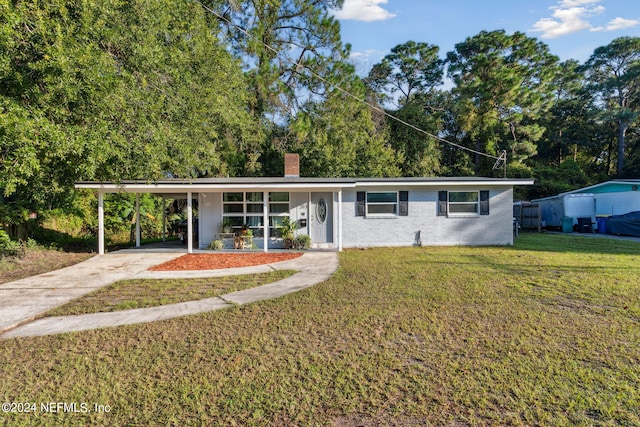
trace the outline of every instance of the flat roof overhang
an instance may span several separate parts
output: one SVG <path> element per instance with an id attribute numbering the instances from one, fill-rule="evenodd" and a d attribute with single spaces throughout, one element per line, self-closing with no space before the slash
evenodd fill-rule
<path id="1" fill-rule="evenodd" d="M 107 182 L 75 182 L 75 188 L 96 190 L 102 193 L 117 193 L 121 192 L 136 193 L 152 193 L 162 195 L 183 195 L 188 192 L 194 193 L 244 191 L 252 190 L 269 191 L 337 191 L 350 188 L 385 187 L 397 186 L 410 187 L 477 186 L 499 186 L 532 185 L 534 181 L 530 179 L 508 179 L 467 177 L 445 178 L 414 178 L 409 178 L 205 178 L 189 180 L 177 179 L 160 180 L 155 182 L 137 180 L 133 181 Z"/>

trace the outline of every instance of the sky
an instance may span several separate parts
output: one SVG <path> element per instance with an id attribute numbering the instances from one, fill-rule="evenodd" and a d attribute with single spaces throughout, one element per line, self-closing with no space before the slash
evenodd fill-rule
<path id="1" fill-rule="evenodd" d="M 340 21 L 342 41 L 352 45 L 352 60 L 359 74 L 366 75 L 371 67 L 389 53 L 391 48 L 411 40 L 439 46 L 442 59 L 460 43 L 482 31 L 504 30 L 509 34 L 519 31 L 530 37 L 534 37 L 548 45 L 551 53 L 559 57 L 561 61 L 573 59 L 583 63 L 591 56 L 596 48 L 607 45 L 616 38 L 625 36 L 640 37 L 640 1 L 636 0 L 345 0 L 342 10 L 333 11 L 334 17 Z"/>

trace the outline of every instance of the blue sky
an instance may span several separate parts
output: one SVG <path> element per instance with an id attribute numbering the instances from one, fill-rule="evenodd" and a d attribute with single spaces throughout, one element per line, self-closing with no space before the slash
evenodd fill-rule
<path id="1" fill-rule="evenodd" d="M 519 31 L 536 38 L 548 45 L 551 52 L 564 60 L 573 59 L 585 62 L 597 47 L 609 44 L 613 39 L 624 36 L 640 37 L 640 1 L 633 0 L 345 0 L 343 10 L 334 11 L 334 16 L 341 22 L 341 33 L 343 42 L 352 44 L 352 59 L 360 74 L 364 74 L 396 45 L 412 40 L 439 46 L 442 58 L 459 43 L 483 30 L 491 31 L 503 29 L 509 34 Z"/>

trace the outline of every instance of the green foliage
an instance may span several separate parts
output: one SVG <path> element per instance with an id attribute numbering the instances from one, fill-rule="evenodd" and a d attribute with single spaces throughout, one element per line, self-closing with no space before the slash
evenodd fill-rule
<path id="1" fill-rule="evenodd" d="M 245 165 L 235 161 L 236 153 L 244 153 L 260 141 L 261 132 L 246 110 L 249 99 L 240 65 L 215 36 L 209 14 L 198 4 L 175 0 L 160 3 L 147 0 L 135 3 L 112 0 L 97 3 L 56 0 L 47 3 L 15 2 L 3 7 L 3 19 L 0 23 L 1 44 L 0 61 L 0 186 L 3 196 L 10 199 L 11 206 L 1 211 L 3 219 L 18 222 L 24 210 L 39 212 L 61 206 L 75 180 L 157 179 L 168 176 L 191 177 L 242 172 Z"/>
<path id="2" fill-rule="evenodd" d="M 237 0 L 206 5 L 178 0 L 125 2 L 121 0 L 28 2 L 22 0 L 0 4 L 0 224 L 19 225 L 21 237 L 38 235 L 58 241 L 96 234 L 96 196 L 71 191 L 75 181 L 212 177 L 281 175 L 284 152 L 300 153 L 302 175 L 319 177 L 497 175 L 491 169 L 495 160 L 471 155 L 390 119 L 360 101 L 366 99 L 377 105 L 398 104 L 388 112 L 425 131 L 490 156 L 508 150 L 510 176 L 535 176 L 539 184 L 530 194 L 545 194 L 607 179 L 611 175 L 637 176 L 640 169 L 640 135 L 635 130 L 640 112 L 640 38 L 623 36 L 596 50 L 583 66 L 572 60 L 560 64 L 544 44 L 519 32 L 484 31 L 457 44 L 445 59 L 454 88 L 439 92 L 445 61 L 438 57 L 439 47 L 413 40 L 395 46 L 363 81 L 350 62 L 350 46 L 342 43 L 339 24 L 330 11 L 343 5 L 341 0 Z M 132 225 L 133 201 L 117 195 L 107 199 L 107 231 L 126 236 Z M 142 199 L 144 234 L 159 235 L 158 202 Z M 566 176 L 563 167 L 570 159 L 579 169 Z"/>
<path id="3" fill-rule="evenodd" d="M 531 187 L 523 190 L 527 195 L 527 199 L 532 199 L 546 197 L 555 195 L 580 188 L 593 183 L 589 181 L 587 176 L 577 163 L 571 160 L 566 160 L 558 167 L 544 167 L 534 170 L 535 185 Z"/>
<path id="4" fill-rule="evenodd" d="M 223 249 L 224 249 L 225 244 L 223 240 L 218 240 L 220 239 L 216 240 L 213 240 L 209 245 L 207 248 L 209 250 L 219 251 Z"/>
<path id="5" fill-rule="evenodd" d="M 394 97 L 400 96 L 397 103 L 401 106 L 408 104 L 412 96 L 429 92 L 442 83 L 444 61 L 438 58 L 439 47 L 421 42 L 408 41 L 391 49 L 391 53 L 385 56 L 381 62 L 373 66 L 366 80 L 367 85 L 376 93 L 380 95 L 380 101 L 394 101 Z"/>
<path id="6" fill-rule="evenodd" d="M 614 40 L 608 45 L 597 48 L 584 66 L 589 83 L 589 89 L 598 107 L 603 110 L 603 118 L 608 122 L 614 123 L 617 129 L 617 176 L 624 176 L 626 132 L 640 116 L 640 37 L 622 37 Z"/>
<path id="7" fill-rule="evenodd" d="M 296 236 L 294 243 L 294 247 L 297 249 L 306 250 L 310 248 L 311 246 L 311 239 L 309 235 L 304 234 L 302 235 Z"/>
<path id="8" fill-rule="evenodd" d="M 440 157 L 439 142 L 434 138 L 393 119 L 387 120 L 390 132 L 389 139 L 390 145 L 401 158 L 400 169 L 400 175 L 408 177 L 437 176 L 440 171 Z M 419 102 L 420 98 L 404 105 L 396 111 L 390 113 L 395 117 L 419 129 L 429 132 L 433 135 L 438 133 L 437 118 L 430 114 L 426 110 Z"/>
<path id="9" fill-rule="evenodd" d="M 448 74 L 455 84 L 453 91 L 457 98 L 458 117 L 467 136 L 469 147 L 494 156 L 498 150 L 505 149 L 509 152 L 512 161 L 523 161 L 534 156 L 537 151 L 537 142 L 542 136 L 544 129 L 538 122 L 540 115 L 550 107 L 553 91 L 551 84 L 557 68 L 558 58 L 550 54 L 546 45 L 519 32 L 509 35 L 502 30 L 490 32 L 483 31 L 461 43 L 456 44 L 455 50 L 447 54 Z M 480 172 L 479 158 L 476 162 L 476 173 Z"/>
<path id="10" fill-rule="evenodd" d="M 9 236 L 5 231 L 0 229 L 0 258 L 3 256 L 15 256 L 17 253 L 20 246 L 18 242 L 11 240 Z"/>

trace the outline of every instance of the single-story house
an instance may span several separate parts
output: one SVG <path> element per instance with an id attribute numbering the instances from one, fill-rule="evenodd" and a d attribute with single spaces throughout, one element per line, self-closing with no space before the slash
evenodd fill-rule
<path id="1" fill-rule="evenodd" d="M 104 253 L 104 194 L 124 192 L 135 193 L 151 193 L 172 199 L 187 198 L 187 252 L 193 251 L 193 199 L 198 201 L 198 248 L 205 250 L 213 240 L 230 238 L 244 227 L 252 231 L 252 246 L 266 252 L 271 249 L 284 247 L 279 228 L 284 218 L 295 221 L 299 227 L 296 233 L 310 235 L 312 248 L 339 249 L 354 247 L 429 245 L 513 245 L 512 219 L 513 185 L 532 185 L 534 181 L 527 179 L 504 179 L 469 177 L 451 178 L 304 178 L 299 176 L 298 156 L 287 154 L 285 158 L 285 177 L 267 178 L 234 178 L 166 179 L 155 182 L 134 181 L 110 182 L 77 182 L 75 188 L 92 189 L 98 191 L 99 253 Z M 141 241 L 138 220 L 137 244 Z"/>

